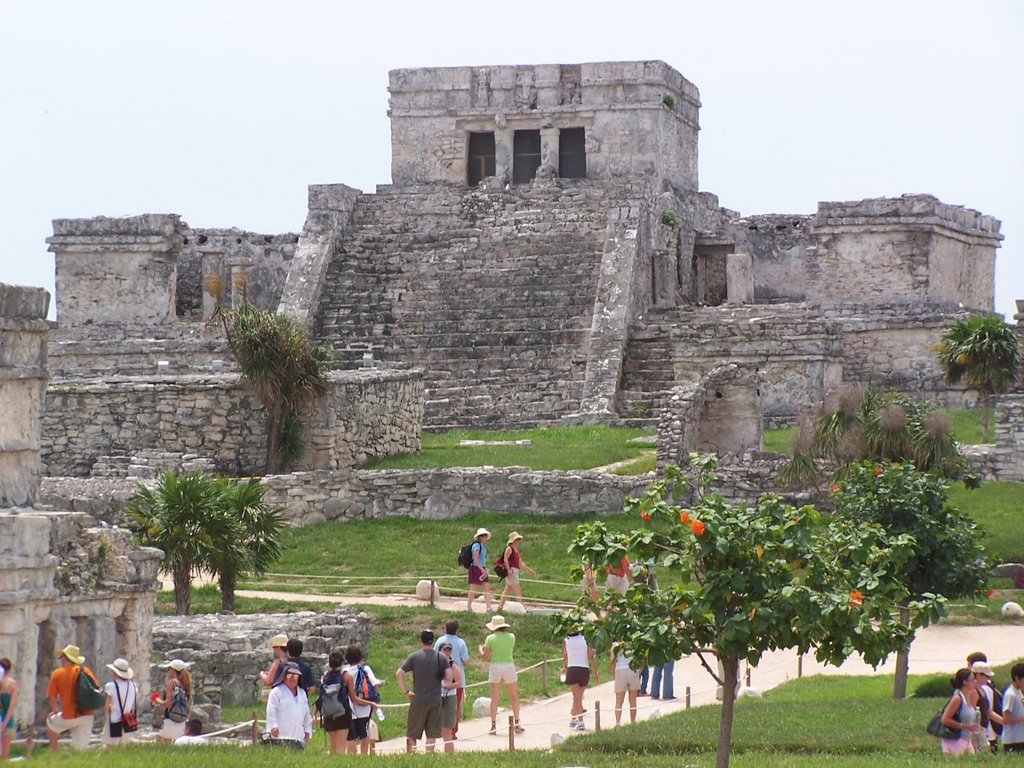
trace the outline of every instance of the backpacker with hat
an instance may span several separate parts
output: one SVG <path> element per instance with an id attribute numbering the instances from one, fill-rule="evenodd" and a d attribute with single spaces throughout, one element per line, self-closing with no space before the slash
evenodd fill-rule
<path id="1" fill-rule="evenodd" d="M 105 704 L 106 698 L 105 694 L 92 671 L 84 665 L 76 665 L 74 674 L 76 678 L 74 687 L 75 693 L 75 708 L 82 714 L 88 714 L 95 710 L 102 709 Z"/>

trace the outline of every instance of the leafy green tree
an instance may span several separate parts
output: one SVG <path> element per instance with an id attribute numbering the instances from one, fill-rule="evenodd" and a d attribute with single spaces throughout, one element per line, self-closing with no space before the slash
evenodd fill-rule
<path id="1" fill-rule="evenodd" d="M 265 471 L 269 474 L 277 473 L 297 459 L 301 452 L 299 412 L 313 403 L 326 392 L 329 382 L 327 374 L 334 354 L 329 347 L 313 345 L 307 328 L 289 316 L 260 309 L 244 301 L 236 310 L 219 304 L 213 316 L 223 324 L 232 351 L 238 362 L 243 380 L 263 405 L 267 414 L 268 437 L 266 450 Z"/>
<path id="2" fill-rule="evenodd" d="M 628 555 L 633 562 L 653 562 L 657 572 L 656 589 L 633 585 L 624 597 L 611 590 L 597 601 L 588 596 L 581 597 L 575 610 L 553 619 L 553 628 L 560 633 L 581 625 L 589 641 L 600 649 L 620 640 L 631 653 L 634 665 L 662 663 L 685 654 L 697 654 L 707 671 L 722 685 L 724 692 L 716 757 L 717 768 L 728 767 L 739 661 L 756 664 L 767 651 L 792 648 L 836 665 L 855 652 L 875 666 L 905 643 L 910 629 L 895 618 L 895 606 L 908 600 L 898 577 L 910 536 L 887 536 L 879 526 L 846 519 L 828 520 L 810 506 L 794 508 L 773 497 L 764 497 L 755 506 L 733 505 L 711 490 L 715 456 L 691 456 L 692 483 L 675 467 L 665 467 L 664 476 L 649 486 L 641 498 L 628 498 L 624 509 L 643 525 L 627 534 L 611 534 L 603 523 L 581 525 L 569 551 L 596 571 Z M 940 599 L 926 595 L 912 605 L 921 614 L 937 615 Z M 724 674 L 706 660 L 716 655 Z"/>
<path id="3" fill-rule="evenodd" d="M 281 534 L 285 525 L 281 508 L 268 508 L 264 501 L 265 487 L 256 481 L 240 481 L 228 478 L 217 478 L 220 501 L 224 513 L 239 524 L 241 535 L 239 539 L 215 550 L 209 560 L 209 568 L 218 578 L 223 610 L 233 611 L 236 587 L 240 577 L 247 574 L 260 575 L 266 573 L 282 554 Z"/>
<path id="4" fill-rule="evenodd" d="M 1021 340 L 999 315 L 972 315 L 965 319 L 957 321 L 946 329 L 939 344 L 934 347 L 939 363 L 944 368 L 949 384 L 962 382 L 979 391 L 981 397 L 983 413 L 983 442 L 990 442 L 990 418 L 991 396 L 1005 392 L 1015 383 L 1020 372 L 1021 360 Z"/>
<path id="5" fill-rule="evenodd" d="M 163 569 L 171 573 L 174 587 L 175 609 L 178 614 L 188 614 L 190 607 L 190 589 L 192 578 L 207 566 L 217 550 L 224 546 L 233 546 L 241 537 L 241 527 L 223 512 L 220 489 L 214 479 L 197 470 L 191 473 L 179 476 L 172 471 L 163 472 L 153 490 L 140 484 L 125 508 L 129 528 L 135 533 L 140 544 L 158 548 L 164 551 Z"/>
<path id="6" fill-rule="evenodd" d="M 911 464 L 891 462 L 859 462 L 851 466 L 844 479 L 833 487 L 836 510 L 834 519 L 853 526 L 859 523 L 879 525 L 892 536 L 904 536 L 906 543 L 894 575 L 904 587 L 906 601 L 898 604 L 900 622 L 911 630 L 906 639 L 906 645 L 898 650 L 892 697 L 899 699 L 906 696 L 909 651 L 914 629 L 925 626 L 938 617 L 925 602 L 936 594 L 951 599 L 977 594 L 985 589 L 987 571 L 973 518 L 947 504 L 948 486 L 940 477 L 918 471 Z"/>
<path id="7" fill-rule="evenodd" d="M 963 462 L 953 435 L 951 422 L 946 412 L 937 410 L 934 404 L 916 402 L 899 391 L 884 392 L 871 385 L 863 389 L 845 388 L 835 396 L 835 408 L 817 419 L 809 437 L 802 427 L 792 457 L 780 470 L 780 481 L 787 485 L 796 486 L 812 484 L 820 481 L 822 464 L 835 466 L 834 479 L 842 478 L 854 462 L 865 460 L 883 461 L 890 460 L 910 463 L 920 470 L 933 470 L 948 476 L 955 476 L 962 470 Z"/>

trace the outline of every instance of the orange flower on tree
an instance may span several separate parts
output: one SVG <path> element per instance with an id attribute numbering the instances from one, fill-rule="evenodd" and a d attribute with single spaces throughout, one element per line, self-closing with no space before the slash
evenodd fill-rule
<path id="1" fill-rule="evenodd" d="M 877 465 L 874 469 L 874 473 L 877 477 L 877 475 L 881 475 L 883 471 L 882 467 L 878 466 Z"/>
<path id="2" fill-rule="evenodd" d="M 863 595 L 861 591 L 855 590 L 850 593 L 849 598 L 851 606 L 857 607 L 862 605 L 863 601 Z"/>
<path id="3" fill-rule="evenodd" d="M 690 526 L 693 533 L 697 536 L 701 536 L 705 531 L 705 526 L 703 522 L 699 520 L 694 520 L 690 522 Z"/>
<path id="4" fill-rule="evenodd" d="M 686 524 L 690 522 L 690 518 L 688 512 L 684 509 L 680 514 L 679 518 L 682 523 Z"/>
<path id="5" fill-rule="evenodd" d="M 840 486 L 838 485 L 833 485 L 831 489 L 833 493 L 837 492 L 840 490 Z"/>
<path id="6" fill-rule="evenodd" d="M 640 515 L 642 519 L 646 522 L 650 522 L 652 518 L 651 514 L 650 514 L 646 509 L 642 510 Z"/>

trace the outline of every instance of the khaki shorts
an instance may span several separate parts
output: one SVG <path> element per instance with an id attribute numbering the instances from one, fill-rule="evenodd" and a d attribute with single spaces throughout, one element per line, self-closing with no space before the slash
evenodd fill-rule
<path id="1" fill-rule="evenodd" d="M 443 696 L 441 702 L 441 727 L 447 729 L 454 729 L 457 721 L 457 695 Z"/>
<path id="2" fill-rule="evenodd" d="M 409 708 L 407 722 L 406 737 L 414 741 L 419 739 L 425 734 L 427 739 L 436 739 L 441 737 L 441 701 L 437 701 L 423 704 L 412 703 Z"/>
<path id="3" fill-rule="evenodd" d="M 76 750 L 87 750 L 95 716 L 91 714 L 68 719 L 62 717 L 62 712 L 48 716 L 46 723 L 48 729 L 57 734 L 67 731 L 70 733 L 72 748 Z"/>
<path id="4" fill-rule="evenodd" d="M 520 581 L 520 568 L 512 568 L 508 568 L 508 573 L 506 577 L 506 583 L 512 585 L 519 585 Z"/>
<path id="5" fill-rule="evenodd" d="M 517 683 L 517 671 L 514 663 L 491 663 L 489 667 L 488 681 L 491 683 Z"/>
<path id="6" fill-rule="evenodd" d="M 639 691 L 640 687 L 640 677 L 637 671 L 627 668 L 617 668 L 615 671 L 614 686 L 614 693 L 624 693 L 628 691 Z"/>

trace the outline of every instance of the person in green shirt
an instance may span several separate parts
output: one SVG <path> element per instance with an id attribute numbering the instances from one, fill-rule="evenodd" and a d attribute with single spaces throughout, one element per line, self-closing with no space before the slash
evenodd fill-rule
<path id="1" fill-rule="evenodd" d="M 491 725 L 490 734 L 496 735 L 496 720 L 502 682 L 506 686 L 513 714 L 516 733 L 522 733 L 526 730 L 520 725 L 520 717 L 517 678 L 517 673 L 513 659 L 516 635 L 508 630 L 510 626 L 501 615 L 495 615 L 485 626 L 491 633 L 485 639 L 484 644 L 479 647 L 480 656 L 485 662 L 489 662 L 489 677 L 491 697 L 490 706 Z"/>

